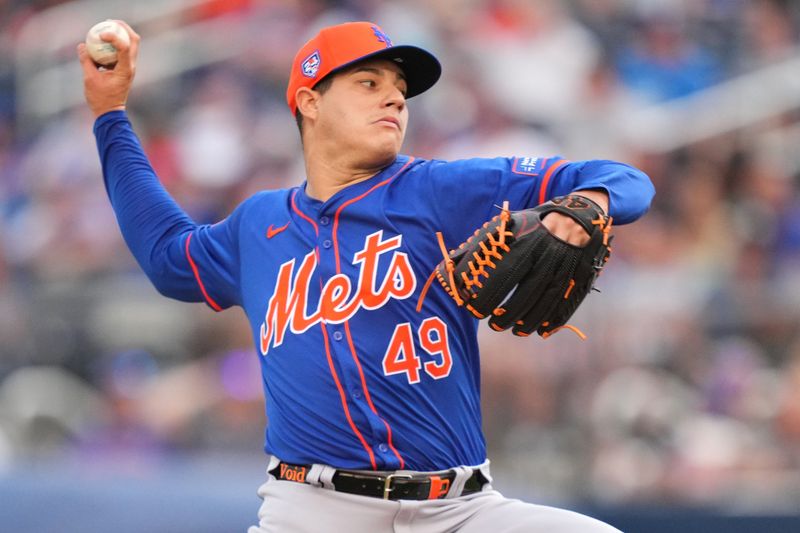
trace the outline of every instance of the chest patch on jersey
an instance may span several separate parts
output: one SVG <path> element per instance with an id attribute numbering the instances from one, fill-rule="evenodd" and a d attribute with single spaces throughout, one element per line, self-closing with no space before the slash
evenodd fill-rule
<path id="1" fill-rule="evenodd" d="M 543 165 L 543 161 L 541 158 L 523 157 L 516 157 L 512 167 L 512 172 L 525 175 L 538 175 Z"/>
<path id="2" fill-rule="evenodd" d="M 297 257 L 285 262 L 280 266 L 274 287 L 260 331 L 260 351 L 266 356 L 270 347 L 276 347 L 282 344 L 288 331 L 294 334 L 301 334 L 318 323 L 342 323 L 353 317 L 360 309 L 373 310 L 382 307 L 391 299 L 401 300 L 410 297 L 416 289 L 416 279 L 407 254 L 396 250 L 402 245 L 402 236 L 398 235 L 384 240 L 382 230 L 367 236 L 362 249 L 354 254 L 352 263 L 358 270 L 356 285 L 350 277 L 340 272 L 329 278 L 322 286 L 318 302 L 309 302 L 311 282 L 317 283 L 319 278 L 316 274 L 318 259 L 316 250 L 309 251 L 297 267 Z M 379 280 L 379 265 L 386 267 L 383 277 Z"/>

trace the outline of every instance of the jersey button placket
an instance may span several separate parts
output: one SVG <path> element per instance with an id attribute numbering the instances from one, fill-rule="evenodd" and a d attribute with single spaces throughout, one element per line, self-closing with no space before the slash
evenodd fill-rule
<path id="1" fill-rule="evenodd" d="M 333 355 L 341 369 L 339 376 L 345 388 L 350 391 L 349 400 L 355 412 L 359 412 L 364 418 L 363 422 L 356 422 L 366 439 L 372 443 L 372 448 L 385 458 L 380 462 L 390 465 L 395 458 L 386 442 L 387 437 L 384 424 L 377 418 L 368 405 L 365 392 L 358 384 L 361 380 L 350 346 L 346 339 L 343 324 L 328 324 L 328 329 L 331 341 L 330 346 Z M 342 251 L 333 249 L 333 239 L 332 216 L 320 213 L 317 219 L 319 225 L 318 242 L 320 257 L 320 273 L 323 278 L 323 283 L 338 273 L 335 268 L 335 253 Z M 350 265 L 352 260 L 341 256 L 342 265 Z"/>

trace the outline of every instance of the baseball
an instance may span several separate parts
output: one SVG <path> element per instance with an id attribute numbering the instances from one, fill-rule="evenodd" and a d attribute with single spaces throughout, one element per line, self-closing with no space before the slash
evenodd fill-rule
<path id="1" fill-rule="evenodd" d="M 85 43 L 89 54 L 95 63 L 102 66 L 111 66 L 117 62 L 117 50 L 111 43 L 103 41 L 99 36 L 103 33 L 116 33 L 125 43 L 130 43 L 130 38 L 125 28 L 117 22 L 112 20 L 106 20 L 94 25 L 88 32 L 85 39 Z"/>

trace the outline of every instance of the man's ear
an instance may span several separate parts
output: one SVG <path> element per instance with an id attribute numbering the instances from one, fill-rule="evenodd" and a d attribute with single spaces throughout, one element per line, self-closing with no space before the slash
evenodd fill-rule
<path id="1" fill-rule="evenodd" d="M 320 93 L 306 87 L 300 87 L 296 93 L 297 112 L 303 114 L 304 118 L 312 120 L 315 120 L 318 112 L 318 108 Z"/>

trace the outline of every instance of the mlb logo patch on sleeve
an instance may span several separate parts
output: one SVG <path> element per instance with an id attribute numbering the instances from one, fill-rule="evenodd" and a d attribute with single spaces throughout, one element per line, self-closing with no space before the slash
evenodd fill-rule
<path id="1" fill-rule="evenodd" d="M 512 167 L 512 172 L 519 174 L 530 175 L 538 175 L 542 168 L 545 160 L 533 157 L 516 157 Z"/>

